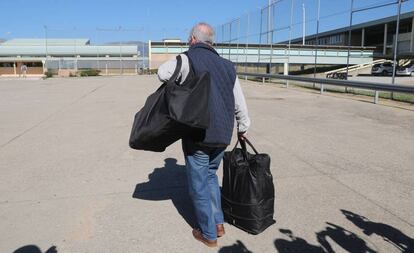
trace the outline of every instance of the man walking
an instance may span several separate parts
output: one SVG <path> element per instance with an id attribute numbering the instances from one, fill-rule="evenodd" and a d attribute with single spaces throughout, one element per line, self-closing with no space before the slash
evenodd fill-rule
<path id="1" fill-rule="evenodd" d="M 27 69 L 28 69 L 26 64 L 22 64 L 21 67 L 21 72 L 20 72 L 23 77 L 26 78 L 27 73 Z"/>
<path id="2" fill-rule="evenodd" d="M 181 54 L 182 66 L 177 80 L 184 82 L 190 70 L 190 61 L 196 75 L 207 70 L 210 74 L 211 84 L 209 103 L 210 123 L 202 142 L 197 142 L 189 138 L 181 140 L 186 164 L 189 192 L 194 208 L 199 227 L 192 232 L 194 238 L 210 247 L 217 247 L 217 238 L 224 235 L 224 219 L 222 210 L 219 183 L 216 173 L 224 154 L 225 149 L 230 143 L 234 125 L 234 117 L 238 121 L 238 135 L 243 138 L 250 125 L 246 103 L 233 63 L 219 56 L 217 52 L 213 49 L 214 31 L 212 27 L 205 23 L 199 23 L 192 28 L 189 38 L 190 47 L 186 54 Z M 161 81 L 167 81 L 172 75 L 176 66 L 175 58 L 161 65 L 158 71 L 158 76 Z"/>

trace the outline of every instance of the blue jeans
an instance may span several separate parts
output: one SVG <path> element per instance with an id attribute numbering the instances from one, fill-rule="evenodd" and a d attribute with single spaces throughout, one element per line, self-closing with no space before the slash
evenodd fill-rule
<path id="1" fill-rule="evenodd" d="M 221 204 L 221 195 L 218 180 L 216 173 L 224 154 L 225 147 L 213 148 L 196 145 L 192 140 L 183 140 L 182 143 L 186 165 L 189 190 L 189 194 L 193 204 L 197 221 L 203 235 L 206 239 L 213 240 L 217 239 L 216 225 L 224 223 L 224 219 Z"/>

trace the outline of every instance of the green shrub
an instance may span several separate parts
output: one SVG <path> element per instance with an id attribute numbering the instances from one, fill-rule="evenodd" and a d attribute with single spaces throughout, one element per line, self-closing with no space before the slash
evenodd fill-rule
<path id="1" fill-rule="evenodd" d="M 53 73 L 49 71 L 47 71 L 44 73 L 46 78 L 51 78 L 53 75 Z"/>
<path id="2" fill-rule="evenodd" d="M 158 70 L 159 69 L 149 69 L 149 73 L 150 75 L 155 74 L 157 74 Z"/>
<path id="3" fill-rule="evenodd" d="M 80 76 L 84 77 L 85 76 L 99 76 L 100 70 L 94 69 L 84 69 L 86 70 L 81 70 L 80 72 Z"/>

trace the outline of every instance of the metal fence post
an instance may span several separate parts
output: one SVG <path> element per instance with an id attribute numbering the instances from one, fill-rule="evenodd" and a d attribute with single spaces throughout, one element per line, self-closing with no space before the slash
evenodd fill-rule
<path id="1" fill-rule="evenodd" d="M 317 59 L 318 51 L 319 35 L 319 31 L 320 13 L 320 0 L 318 0 L 317 13 L 317 26 L 316 37 L 315 50 L 315 54 L 314 71 L 314 78 L 316 78 L 316 69 Z M 315 88 L 315 83 L 313 83 L 313 88 Z"/>
<path id="2" fill-rule="evenodd" d="M 348 79 L 349 69 L 350 51 L 351 41 L 352 31 L 351 29 L 353 17 L 353 6 L 354 0 L 351 0 L 350 20 L 348 31 L 348 45 L 347 60 L 346 77 L 347 81 Z M 345 87 L 345 91 L 347 94 L 348 90 L 348 87 Z"/>
<path id="3" fill-rule="evenodd" d="M 236 54 L 236 66 L 240 66 L 239 59 L 239 53 L 240 55 L 239 51 L 240 35 L 240 28 L 241 18 L 242 17 L 238 18 L 238 22 L 237 35 L 237 39 Z"/>
<path id="4" fill-rule="evenodd" d="M 250 14 L 251 13 L 247 12 L 247 21 L 246 34 L 245 55 L 245 72 L 247 72 L 248 53 L 248 46 L 249 32 L 250 18 Z M 245 76 L 245 80 L 247 80 L 247 76 Z"/>
<path id="5" fill-rule="evenodd" d="M 271 5 L 268 6 L 269 10 L 268 21 L 269 21 L 268 30 L 268 38 L 270 35 L 270 41 L 268 42 L 270 45 L 270 51 L 269 68 L 269 74 L 272 74 L 272 70 L 273 52 L 273 43 L 274 31 L 273 27 L 274 15 L 274 10 L 275 6 L 272 2 Z M 271 82 L 271 78 L 269 78 L 269 82 Z M 271 17 L 271 21 L 270 19 Z"/>
<path id="6" fill-rule="evenodd" d="M 400 20 L 401 6 L 402 0 L 398 0 L 398 11 L 397 18 L 396 31 L 394 43 L 394 49 L 393 64 L 392 83 L 393 84 L 395 84 L 395 78 L 397 61 L 398 47 L 399 28 L 400 24 Z M 394 94 L 395 93 L 391 92 L 391 99 L 394 99 Z"/>
<path id="7" fill-rule="evenodd" d="M 290 59 L 291 41 L 292 32 L 293 18 L 293 9 L 294 5 L 293 4 L 293 0 L 291 0 L 291 8 L 290 17 L 289 34 L 288 55 L 287 72 L 286 74 L 289 75 Z M 289 86 L 289 80 L 287 80 L 286 83 L 286 88 L 290 87 Z"/>
<path id="8" fill-rule="evenodd" d="M 260 12 L 260 26 L 259 37 L 258 52 L 258 56 L 257 69 L 258 74 L 259 72 L 259 68 L 261 57 L 261 51 L 262 35 L 263 19 L 262 21 L 263 17 L 263 9 L 261 9 Z"/>

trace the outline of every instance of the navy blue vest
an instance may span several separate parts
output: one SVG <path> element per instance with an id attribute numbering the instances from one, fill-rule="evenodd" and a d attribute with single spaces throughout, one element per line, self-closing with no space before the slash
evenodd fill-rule
<path id="1" fill-rule="evenodd" d="M 202 144 L 209 146 L 226 146 L 230 144 L 235 120 L 235 106 L 233 89 L 236 78 L 236 71 L 232 62 L 221 57 L 219 55 L 213 48 L 203 43 L 198 43 L 190 47 L 187 54 L 190 59 L 196 75 L 207 70 L 210 74 L 211 80 L 211 85 L 209 102 L 210 120 L 210 125 L 206 132 L 206 134 Z"/>

